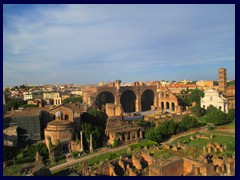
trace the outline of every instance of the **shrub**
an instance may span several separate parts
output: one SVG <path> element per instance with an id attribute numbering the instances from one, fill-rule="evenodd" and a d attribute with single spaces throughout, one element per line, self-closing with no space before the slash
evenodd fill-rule
<path id="1" fill-rule="evenodd" d="M 60 155 L 56 157 L 55 156 L 55 161 L 58 162 L 58 161 L 66 159 L 65 155 L 63 154 L 61 155 Z"/>
<path id="2" fill-rule="evenodd" d="M 34 162 L 35 161 L 35 157 L 25 157 L 27 158 L 20 159 L 15 161 L 15 164 L 21 164 L 25 163 Z"/>

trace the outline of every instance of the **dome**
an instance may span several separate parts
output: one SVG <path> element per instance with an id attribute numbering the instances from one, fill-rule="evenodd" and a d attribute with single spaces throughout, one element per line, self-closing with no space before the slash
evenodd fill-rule
<path id="1" fill-rule="evenodd" d="M 61 119 L 62 115 L 62 112 L 61 111 L 57 111 L 55 115 L 56 117 L 56 119 Z"/>

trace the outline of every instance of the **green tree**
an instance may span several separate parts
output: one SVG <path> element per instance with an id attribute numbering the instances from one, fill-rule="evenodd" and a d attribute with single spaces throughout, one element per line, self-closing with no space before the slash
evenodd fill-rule
<path id="1" fill-rule="evenodd" d="M 227 82 L 227 86 L 234 85 L 235 85 L 235 80 L 234 80 Z"/>
<path id="2" fill-rule="evenodd" d="M 9 100 L 6 104 L 8 112 L 9 111 L 10 111 L 13 106 L 14 109 L 18 109 L 19 105 L 17 101 L 13 100 L 10 101 Z"/>
<path id="3" fill-rule="evenodd" d="M 200 104 L 200 98 L 204 96 L 204 92 L 196 88 L 197 89 L 192 90 L 189 96 L 189 97 L 191 101 L 192 104 L 194 101 L 198 104 Z"/>
<path id="4" fill-rule="evenodd" d="M 160 131 L 159 131 L 155 128 L 150 128 L 148 129 L 147 129 L 145 134 L 145 138 L 152 141 L 160 143 L 160 141 L 161 143 L 163 139 L 161 134 Z"/>
<path id="5" fill-rule="evenodd" d="M 211 105 L 207 108 L 207 115 L 206 119 L 208 123 L 213 123 L 215 125 L 221 125 L 225 124 L 229 122 L 226 114 L 220 110 L 219 110 L 215 107 Z"/>
<path id="6" fill-rule="evenodd" d="M 188 115 L 186 116 L 184 116 L 181 121 L 180 123 L 181 123 L 183 128 L 186 129 L 195 128 L 200 126 L 200 124 L 197 119 Z"/>
<path id="7" fill-rule="evenodd" d="M 230 109 L 227 115 L 228 121 L 231 122 L 235 119 L 235 109 Z"/>
<path id="8" fill-rule="evenodd" d="M 114 148 L 116 148 L 117 147 L 119 143 L 118 140 L 114 140 L 112 146 Z"/>
<path id="9" fill-rule="evenodd" d="M 70 97 L 65 99 L 61 102 L 64 104 L 72 102 L 73 103 L 80 102 L 81 104 L 83 100 L 82 97 Z"/>
<path id="10" fill-rule="evenodd" d="M 196 106 L 192 107 L 191 108 L 192 113 L 193 113 L 198 117 L 204 116 L 206 114 L 206 110 L 203 108 L 201 108 L 200 104 L 196 104 Z"/>

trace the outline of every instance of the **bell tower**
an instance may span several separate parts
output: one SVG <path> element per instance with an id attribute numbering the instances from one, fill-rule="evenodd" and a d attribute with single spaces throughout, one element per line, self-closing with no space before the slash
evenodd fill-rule
<path id="1" fill-rule="evenodd" d="M 219 87 L 219 91 L 226 92 L 227 86 L 227 80 L 226 69 L 224 68 L 219 68 L 218 71 L 218 79 Z"/>

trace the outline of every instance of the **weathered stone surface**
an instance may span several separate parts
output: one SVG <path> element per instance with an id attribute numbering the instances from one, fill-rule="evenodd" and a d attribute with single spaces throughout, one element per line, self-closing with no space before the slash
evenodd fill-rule
<path id="1" fill-rule="evenodd" d="M 132 162 L 136 169 L 138 170 L 142 170 L 142 166 L 140 161 L 142 160 L 140 159 L 138 159 L 133 153 L 132 158 Z"/>

